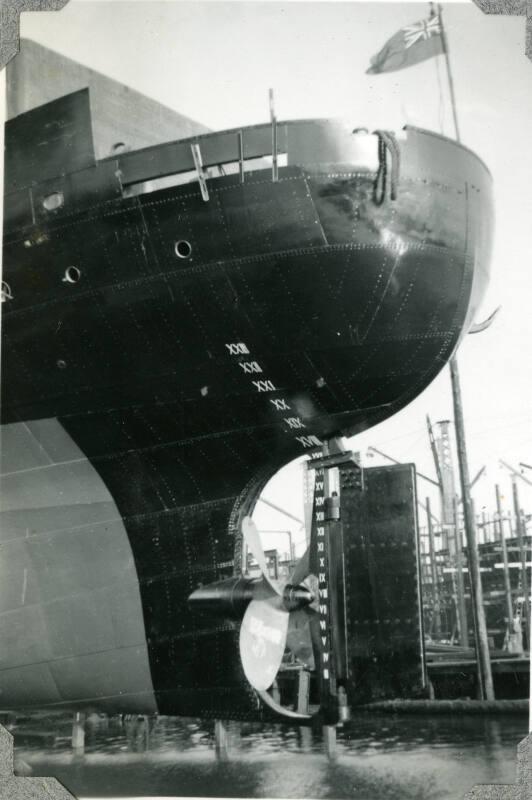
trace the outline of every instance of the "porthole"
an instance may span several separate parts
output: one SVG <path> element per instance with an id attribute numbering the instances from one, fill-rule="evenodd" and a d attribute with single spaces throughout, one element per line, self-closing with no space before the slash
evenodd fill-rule
<path id="1" fill-rule="evenodd" d="M 81 271 L 77 267 L 73 266 L 69 266 L 66 270 L 63 278 L 63 282 L 68 282 L 66 283 L 74 284 L 78 282 L 81 276 Z"/>
<path id="2" fill-rule="evenodd" d="M 64 206 L 64 196 L 62 192 L 54 192 L 43 198 L 42 203 L 43 206 L 46 211 L 55 211 Z"/>
<path id="3" fill-rule="evenodd" d="M 187 259 L 191 256 L 192 252 L 192 247 L 190 243 L 186 240 L 178 240 L 175 244 L 175 253 L 178 257 L 183 259 Z"/>
<path id="4" fill-rule="evenodd" d="M 65 369 L 67 365 L 65 361 L 63 359 L 59 359 L 56 363 L 58 368 L 61 369 Z"/>

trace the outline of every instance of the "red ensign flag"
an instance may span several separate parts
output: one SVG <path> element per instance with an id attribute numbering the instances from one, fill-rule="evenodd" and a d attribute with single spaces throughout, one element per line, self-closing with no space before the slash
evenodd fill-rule
<path id="1" fill-rule="evenodd" d="M 427 19 L 400 29 L 394 36 L 390 38 L 379 52 L 372 59 L 366 74 L 374 74 L 393 71 L 408 67 L 444 52 L 444 47 L 441 23 L 439 15 L 434 15 Z"/>

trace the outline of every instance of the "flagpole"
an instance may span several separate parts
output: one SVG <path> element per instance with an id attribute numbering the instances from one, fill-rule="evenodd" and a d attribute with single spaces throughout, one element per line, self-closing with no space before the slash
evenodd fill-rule
<path id="1" fill-rule="evenodd" d="M 440 22 L 443 51 L 445 58 L 446 68 L 454 123 L 456 140 L 460 143 L 460 136 L 457 112 L 456 101 L 454 86 L 454 81 L 451 68 L 447 36 L 443 23 L 443 16 L 441 4 L 438 4 L 438 13 Z"/>
<path id="2" fill-rule="evenodd" d="M 494 691 L 490 657 L 479 560 L 474 506 L 470 490 L 469 468 L 466 447 L 464 419 L 457 359 L 455 353 L 450 360 L 450 370 L 457 450 L 464 516 L 464 525 L 466 537 L 474 628 L 476 657 L 480 699 L 489 701 L 494 700 Z M 445 57 L 456 139 L 460 143 L 460 138 L 453 78 L 450 64 L 448 42 L 443 23 L 441 4 L 438 7 L 443 49 Z"/>

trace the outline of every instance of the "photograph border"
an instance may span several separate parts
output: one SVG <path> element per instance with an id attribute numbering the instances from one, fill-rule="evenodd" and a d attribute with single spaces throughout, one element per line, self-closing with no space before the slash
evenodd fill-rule
<path id="1" fill-rule="evenodd" d="M 57 779 L 46 777 L 16 777 L 14 771 L 13 736 L 0 724 L 0 800 L 67 800 L 74 797 Z M 0 0 L 0 71 L 19 51 L 20 14 L 25 11 L 60 11 L 70 0 Z M 512 784 L 485 784 L 473 786 L 464 796 L 464 800 L 521 800 L 532 796 L 532 733 L 518 744 L 516 762 L 516 782 Z M 476 6 L 485 14 L 526 16 L 526 30 L 525 53 L 532 61 L 532 1 L 522 0 L 473 0 Z"/>

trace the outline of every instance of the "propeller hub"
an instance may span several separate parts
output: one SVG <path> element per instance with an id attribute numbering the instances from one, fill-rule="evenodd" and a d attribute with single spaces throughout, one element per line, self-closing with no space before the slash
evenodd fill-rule
<path id="1" fill-rule="evenodd" d="M 283 595 L 282 599 L 284 608 L 290 612 L 309 605 L 314 600 L 314 596 L 310 590 L 304 585 L 296 585 L 286 584 L 283 591 Z"/>

